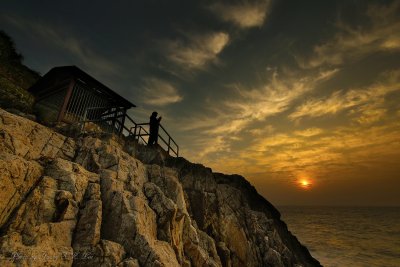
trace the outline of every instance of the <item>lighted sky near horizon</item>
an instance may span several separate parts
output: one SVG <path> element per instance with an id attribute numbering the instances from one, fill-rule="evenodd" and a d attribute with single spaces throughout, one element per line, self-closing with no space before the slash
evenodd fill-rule
<path id="1" fill-rule="evenodd" d="M 163 117 L 163 123 L 180 145 L 182 156 L 193 162 L 199 162 L 219 172 L 241 174 L 253 183 L 259 192 L 274 204 L 323 205 L 400 205 L 400 1 L 281 1 L 277 0 L 231 1 L 183 1 L 117 1 L 111 5 L 109 1 L 97 1 L 92 4 L 82 1 L 70 1 L 63 3 L 52 1 L 11 1 L 0 4 L 0 27 L 14 39 L 18 49 L 25 57 L 25 64 L 43 74 L 52 67 L 63 65 L 77 65 L 139 106 L 131 113 L 139 121 L 147 121 L 152 110 L 157 110 Z M 312 183 L 306 191 L 298 185 L 298 180 L 307 179 Z"/>

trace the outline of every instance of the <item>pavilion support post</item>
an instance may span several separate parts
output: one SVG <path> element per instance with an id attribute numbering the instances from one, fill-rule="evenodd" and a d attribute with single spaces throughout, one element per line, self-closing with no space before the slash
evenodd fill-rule
<path id="1" fill-rule="evenodd" d="M 64 98 L 64 100 L 58 115 L 57 122 L 60 123 L 63 119 L 65 115 L 66 110 L 72 94 L 74 86 L 75 86 L 75 78 L 71 78 L 70 82 L 68 86 L 66 94 Z"/>
<path id="2" fill-rule="evenodd" d="M 124 125 L 127 111 L 128 110 L 124 107 L 122 111 L 122 116 L 123 114 L 121 121 L 119 135 L 122 135 L 124 129 Z"/>
<path id="3" fill-rule="evenodd" d="M 114 110 L 114 112 L 112 116 L 112 133 L 115 133 L 115 129 L 116 131 L 115 127 L 118 113 L 118 108 L 115 107 Z"/>

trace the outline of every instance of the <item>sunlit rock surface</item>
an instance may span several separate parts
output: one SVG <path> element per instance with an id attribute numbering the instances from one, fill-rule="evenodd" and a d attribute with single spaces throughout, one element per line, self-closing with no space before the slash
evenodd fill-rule
<path id="1" fill-rule="evenodd" d="M 9 113 L 0 109 L 0 266 L 219 266 L 321 266 L 287 229 L 286 225 L 279 219 L 280 213 L 267 201 L 241 176 L 218 174 L 201 165 L 191 163 L 182 158 L 172 158 L 158 148 L 149 148 L 128 142 L 123 146 L 113 137 L 86 136 L 73 140 L 36 123 Z"/>

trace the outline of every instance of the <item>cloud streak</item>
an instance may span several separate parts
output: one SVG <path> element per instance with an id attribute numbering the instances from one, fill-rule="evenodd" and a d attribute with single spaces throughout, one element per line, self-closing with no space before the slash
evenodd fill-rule
<path id="1" fill-rule="evenodd" d="M 229 34 L 222 32 L 212 32 L 214 33 L 200 34 L 189 34 L 186 41 L 178 40 L 169 40 L 163 43 L 163 47 L 165 48 L 165 53 L 168 60 L 183 68 L 194 69 L 204 69 L 208 64 L 217 62 L 218 55 L 219 55 L 229 42 Z"/>
<path id="2" fill-rule="evenodd" d="M 143 87 L 142 88 L 142 92 L 141 97 L 143 102 L 149 105 L 156 106 L 164 106 L 176 103 L 182 101 L 183 97 L 179 93 L 177 89 L 170 83 L 164 80 L 161 80 L 153 77 L 146 79 Z"/>
<path id="3" fill-rule="evenodd" d="M 294 134 L 298 136 L 306 137 L 310 137 L 314 136 L 319 135 L 324 132 L 324 130 L 320 128 L 312 127 L 314 128 L 310 128 L 303 130 L 295 131 Z"/>
<path id="4" fill-rule="evenodd" d="M 318 45 L 313 48 L 313 54 L 310 58 L 297 57 L 300 66 L 304 68 L 313 68 L 325 65 L 332 65 L 334 66 L 341 65 L 347 60 L 353 60 L 378 51 L 396 51 L 400 50 L 400 19 L 398 14 L 400 14 L 400 1 L 394 1 L 389 5 L 370 5 L 365 15 L 369 18 L 369 26 L 360 27 L 359 25 L 356 27 L 349 25 L 340 20 L 336 24 L 338 31 L 332 39 Z"/>
<path id="5" fill-rule="evenodd" d="M 180 123 L 188 130 L 196 130 L 210 141 L 218 139 L 220 144 L 212 150 L 207 150 L 200 148 L 200 155 L 203 155 L 202 160 L 207 160 L 206 157 L 210 153 L 214 153 L 230 147 L 232 142 L 236 142 L 246 129 L 255 123 L 264 121 L 269 117 L 275 116 L 288 110 L 296 99 L 297 100 L 307 93 L 314 90 L 317 85 L 322 82 L 330 79 L 339 71 L 335 68 L 334 70 L 322 71 L 314 75 L 300 78 L 293 74 L 288 74 L 282 77 L 275 71 L 264 85 L 257 88 L 249 89 L 239 85 L 232 86 L 240 96 L 230 100 L 226 100 L 222 103 L 210 103 L 208 110 L 211 115 Z"/>
<path id="6" fill-rule="evenodd" d="M 306 117 L 319 117 L 327 115 L 332 115 L 348 109 L 355 108 L 352 112 L 362 114 L 358 121 L 362 123 L 374 122 L 383 116 L 385 112 L 383 108 L 385 100 L 384 97 L 389 93 L 400 90 L 400 70 L 387 73 L 381 77 L 381 81 L 363 89 L 351 89 L 346 92 L 341 90 L 333 92 L 330 96 L 317 99 L 311 99 L 296 108 L 294 112 L 289 115 L 289 119 L 293 120 Z"/>
<path id="7" fill-rule="evenodd" d="M 271 4 L 270 0 L 264 1 L 257 1 L 252 3 L 248 2 L 236 3 L 225 4 L 221 3 L 216 3 L 210 6 L 210 10 L 217 16 L 221 18 L 221 20 L 232 23 L 240 28 L 247 29 L 245 28 L 259 27 L 263 25 L 267 17 Z"/>

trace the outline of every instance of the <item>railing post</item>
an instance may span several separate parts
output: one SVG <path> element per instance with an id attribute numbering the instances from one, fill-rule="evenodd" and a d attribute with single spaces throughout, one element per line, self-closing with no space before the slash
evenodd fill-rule
<path id="1" fill-rule="evenodd" d="M 84 130 L 84 126 L 86 122 L 87 115 L 88 109 L 85 109 L 82 123 L 80 132 L 82 133 Z"/>
<path id="2" fill-rule="evenodd" d="M 124 107 L 122 110 L 122 115 L 123 115 L 120 127 L 119 134 L 121 136 L 123 132 L 125 122 L 125 118 L 127 114 L 125 113 L 127 113 L 127 109 Z"/>
<path id="3" fill-rule="evenodd" d="M 137 130 L 137 124 L 135 124 L 134 131 L 134 137 L 136 140 Z"/>
<path id="4" fill-rule="evenodd" d="M 112 122 L 112 133 L 114 133 L 114 132 L 119 130 L 117 129 L 116 128 L 116 122 L 117 118 L 116 118 L 118 114 L 118 108 L 116 107 L 115 106 L 114 110 Z"/>
<path id="5" fill-rule="evenodd" d="M 168 137 L 168 151 L 167 151 L 169 155 L 170 149 L 170 144 L 171 138 L 168 134 L 169 139 Z"/>

